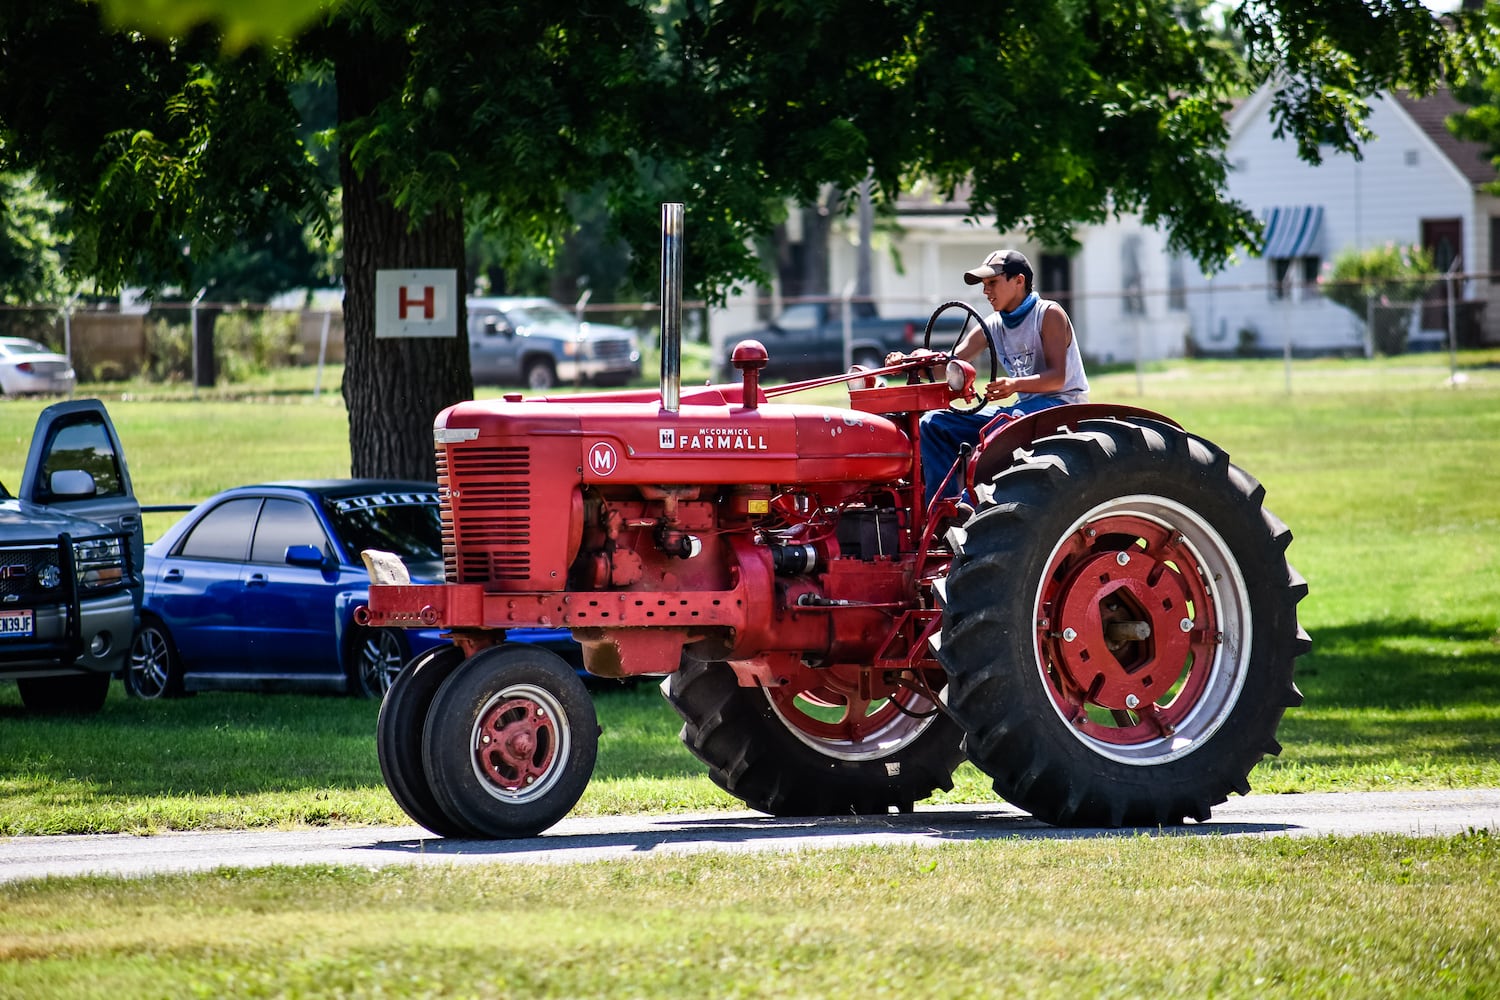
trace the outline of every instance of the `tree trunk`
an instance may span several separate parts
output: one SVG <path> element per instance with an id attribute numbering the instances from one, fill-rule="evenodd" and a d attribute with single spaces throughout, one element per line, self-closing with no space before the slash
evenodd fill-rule
<path id="1" fill-rule="evenodd" d="M 392 205 L 377 168 L 355 171 L 346 144 L 341 150 L 345 298 L 344 309 L 346 357 L 343 389 L 350 429 L 351 476 L 391 477 L 432 481 L 435 477 L 432 421 L 442 408 L 473 396 L 463 297 L 467 286 L 462 205 L 417 221 Z M 377 269 L 449 269 L 457 272 L 456 338 L 375 338 Z M 404 54 L 368 37 L 352 38 L 337 58 L 336 72 L 340 122 L 349 122 L 374 111 L 380 102 L 398 93 Z"/>

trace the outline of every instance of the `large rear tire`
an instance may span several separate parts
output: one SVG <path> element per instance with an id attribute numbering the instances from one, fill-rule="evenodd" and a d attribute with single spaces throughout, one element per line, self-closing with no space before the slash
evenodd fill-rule
<path id="1" fill-rule="evenodd" d="M 440 686 L 464 660 L 464 653 L 455 646 L 439 646 L 427 651 L 407 664 L 391 684 L 381 704 L 377 724 L 377 753 L 380 768 L 388 790 L 405 813 L 423 827 L 442 837 L 469 838 L 480 836 L 477 829 L 446 814 L 438 803 L 428 784 L 422 757 L 424 727 L 431 704 Z"/>
<path id="2" fill-rule="evenodd" d="M 526 644 L 507 644 L 483 650 L 461 663 L 440 687 L 429 710 L 423 736 L 423 761 L 427 781 L 443 814 L 491 839 L 534 837 L 563 818 L 579 800 L 596 763 L 599 729 L 591 697 L 572 667 L 553 652 Z"/>
<path id="3" fill-rule="evenodd" d="M 893 699 L 861 700 L 856 683 L 845 684 L 830 674 L 827 687 L 805 692 L 740 686 L 732 669 L 723 662 L 690 662 L 665 679 L 662 692 L 686 722 L 680 734 L 685 747 L 707 765 L 713 783 L 757 810 L 779 816 L 862 814 L 908 811 L 935 791 L 952 789 L 951 774 L 963 760 L 962 732 L 926 698 L 904 690 Z"/>
<path id="4" fill-rule="evenodd" d="M 979 491 L 980 507 L 965 529 L 946 587 L 940 658 L 949 675 L 948 706 L 965 731 L 969 758 L 992 778 L 997 794 L 1048 823 L 1071 826 L 1161 825 L 1204 819 L 1231 792 L 1248 793 L 1248 772 L 1266 755 L 1280 753 L 1275 734 L 1285 709 L 1302 703 L 1293 680 L 1294 660 L 1311 645 L 1297 622 L 1296 606 L 1308 588 L 1284 558 L 1292 533 L 1262 506 L 1263 489 L 1213 445 L 1164 422 L 1135 418 L 1080 421 L 1076 430 L 1040 439 Z"/>

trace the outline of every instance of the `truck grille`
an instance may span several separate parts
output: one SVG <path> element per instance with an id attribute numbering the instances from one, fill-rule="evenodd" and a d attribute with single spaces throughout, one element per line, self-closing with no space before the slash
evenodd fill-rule
<path id="1" fill-rule="evenodd" d="M 597 340 L 593 346 L 595 357 L 603 359 L 628 358 L 631 352 L 631 344 L 627 339 Z"/>
<path id="2" fill-rule="evenodd" d="M 530 449 L 524 446 L 501 447 L 489 446 L 481 448 L 437 447 L 437 478 L 444 500 L 442 511 L 442 544 L 446 580 L 453 583 L 475 583 L 528 580 L 531 570 L 531 512 Z"/>
<path id="3" fill-rule="evenodd" d="M 29 605 L 57 603 L 65 599 L 66 591 L 60 584 L 60 554 L 57 544 L 0 549 L 0 599 L 4 604 Z M 52 586 L 45 586 L 43 580 L 49 574 L 55 578 Z"/>

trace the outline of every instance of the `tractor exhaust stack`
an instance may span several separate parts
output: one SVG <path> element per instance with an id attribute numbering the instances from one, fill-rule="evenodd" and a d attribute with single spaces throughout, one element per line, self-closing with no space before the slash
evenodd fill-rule
<path id="1" fill-rule="evenodd" d="M 662 240 L 660 277 L 661 333 L 660 388 L 663 409 L 674 414 L 679 410 L 681 379 L 681 327 L 683 284 L 683 248 L 682 243 L 684 208 L 683 203 L 663 203 L 662 208 Z"/>

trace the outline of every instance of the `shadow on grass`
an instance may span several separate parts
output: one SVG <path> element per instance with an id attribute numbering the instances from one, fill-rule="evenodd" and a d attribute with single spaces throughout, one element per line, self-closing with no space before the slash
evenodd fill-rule
<path id="1" fill-rule="evenodd" d="M 205 693 L 182 699 L 145 703 L 126 698 L 116 685 L 101 713 L 83 717 L 41 717 L 24 711 L 14 685 L 0 685 L 0 789 L 46 796 L 48 788 L 117 797 L 221 795 L 238 796 L 268 793 L 351 790 L 384 787 L 375 747 L 378 702 L 344 697 L 294 694 Z M 603 731 L 597 778 L 635 777 L 670 778 L 700 775 L 703 771 L 676 739 L 680 721 L 652 685 L 594 693 Z"/>
<path id="2" fill-rule="evenodd" d="M 1314 635 L 1312 652 L 1298 660 L 1297 681 L 1309 707 L 1344 709 L 1402 709 L 1500 703 L 1500 634 L 1494 627 L 1476 622 L 1448 623 L 1409 619 L 1371 621 L 1318 630 Z"/>

